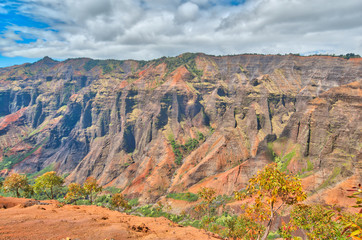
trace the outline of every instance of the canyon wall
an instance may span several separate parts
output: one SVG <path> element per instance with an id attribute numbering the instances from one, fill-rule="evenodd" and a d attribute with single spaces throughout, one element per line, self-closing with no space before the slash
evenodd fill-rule
<path id="1" fill-rule="evenodd" d="M 244 187 L 250 177 L 266 164 L 277 159 L 285 170 L 299 175 L 304 179 L 314 178 L 313 184 L 308 185 L 308 191 L 315 192 L 354 176 L 361 182 L 362 96 L 362 59 L 350 59 L 316 56 L 241 55 L 216 57 L 203 54 L 186 53 L 177 57 L 156 59 L 151 61 L 74 59 L 59 62 L 46 57 L 38 62 L 0 69 L 0 173 L 3 177 L 12 172 L 33 173 L 44 169 L 55 170 L 66 178 L 66 182 L 83 182 L 88 176 L 95 176 L 103 186 L 118 186 L 130 197 L 137 197 L 144 202 L 154 202 L 161 196 L 174 191 L 195 191 L 202 186 L 215 187 L 220 194 L 229 194 Z"/>

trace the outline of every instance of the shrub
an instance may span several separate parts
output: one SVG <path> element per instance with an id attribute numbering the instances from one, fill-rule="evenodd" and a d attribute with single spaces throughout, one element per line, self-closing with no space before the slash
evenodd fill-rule
<path id="1" fill-rule="evenodd" d="M 129 204 L 131 207 L 136 206 L 139 204 L 138 198 L 134 198 L 134 199 L 129 200 Z"/>
<path id="2" fill-rule="evenodd" d="M 169 141 L 172 147 L 173 151 L 175 155 L 175 162 L 178 166 L 179 165 L 182 163 L 183 156 L 188 154 L 194 150 L 199 146 L 199 142 L 205 140 L 205 136 L 201 133 L 199 131 L 198 135 L 198 139 L 194 138 L 189 138 L 184 145 L 180 144 L 178 144 L 172 136 L 169 137 Z"/>
<path id="3" fill-rule="evenodd" d="M 190 202 L 194 202 L 198 200 L 198 196 L 199 195 L 195 194 L 189 192 L 185 192 L 187 193 L 170 193 L 165 197 L 167 198 L 171 198 L 173 199 L 186 201 Z"/>

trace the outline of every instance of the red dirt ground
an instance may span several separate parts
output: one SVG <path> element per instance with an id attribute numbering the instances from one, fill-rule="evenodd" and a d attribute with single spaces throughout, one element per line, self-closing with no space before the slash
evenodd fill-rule
<path id="1" fill-rule="evenodd" d="M 183 227 L 170 221 L 163 217 L 159 218 L 138 217 L 96 206 L 79 206 L 69 205 L 61 206 L 55 201 L 43 201 L 50 204 L 48 205 L 33 204 L 27 199 L 8 198 L 0 197 L 0 239 L 19 240 L 35 239 L 39 240 L 48 239 L 84 239 L 95 240 L 99 239 L 103 240 L 108 239 L 120 240 L 127 239 L 157 239 L 168 240 L 185 239 L 189 240 L 196 239 L 221 239 L 211 233 L 191 227 Z"/>

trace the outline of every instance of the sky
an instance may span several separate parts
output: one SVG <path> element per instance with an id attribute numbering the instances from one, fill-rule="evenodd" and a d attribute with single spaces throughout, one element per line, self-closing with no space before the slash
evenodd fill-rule
<path id="1" fill-rule="evenodd" d="M 27 62 L 33 62 L 45 56 L 57 59 L 84 57 L 100 59 L 126 59 L 147 60 L 167 56 L 176 56 L 185 52 L 201 52 L 214 55 L 221 55 L 251 53 L 276 54 L 299 53 L 303 55 L 314 54 L 337 54 L 354 53 L 362 55 L 362 0 L 356 0 L 158 0 L 0 0 L 0 67 Z"/>

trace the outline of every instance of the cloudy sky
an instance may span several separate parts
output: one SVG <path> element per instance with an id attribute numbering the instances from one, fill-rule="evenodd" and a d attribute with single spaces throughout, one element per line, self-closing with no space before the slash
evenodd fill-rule
<path id="1" fill-rule="evenodd" d="M 201 52 L 216 55 L 247 53 L 263 53 L 267 54 L 282 53 L 296 53 L 307 54 L 320 53 L 339 54 L 351 52 L 362 55 L 362 0 L 356 0 L 158 0 L 0 0 L 0 67 L 28 61 L 32 62 L 44 56 L 60 59 L 79 57 L 88 57 L 102 59 L 151 59 L 166 56 L 175 56 L 185 52 Z"/>

